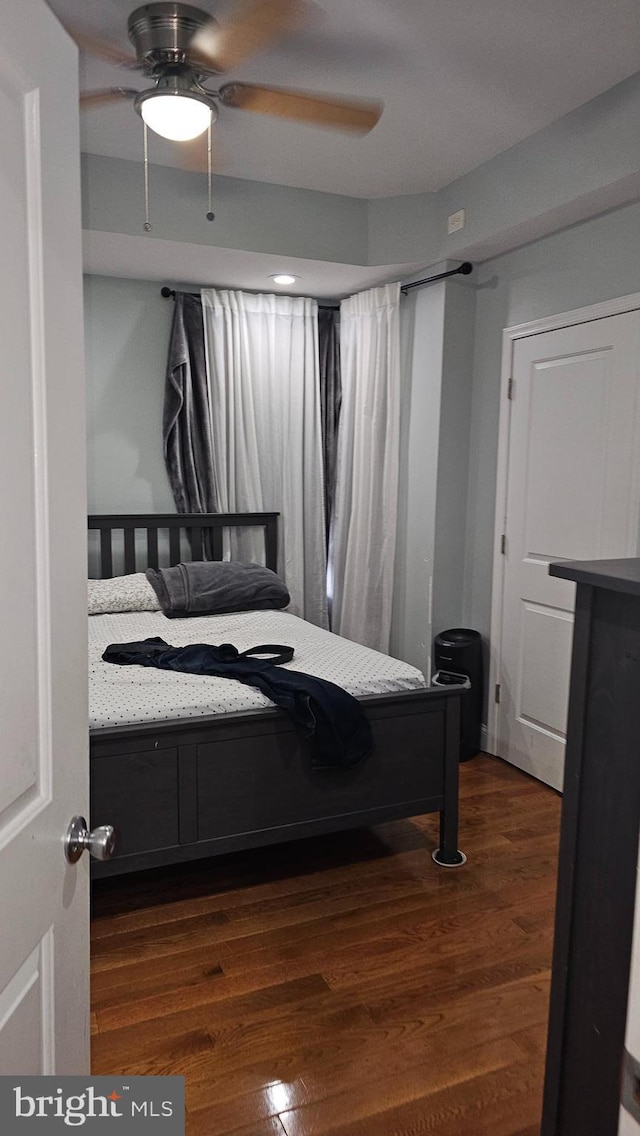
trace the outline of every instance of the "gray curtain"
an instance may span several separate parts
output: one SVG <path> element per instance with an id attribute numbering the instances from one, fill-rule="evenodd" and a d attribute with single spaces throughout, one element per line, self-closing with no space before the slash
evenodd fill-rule
<path id="1" fill-rule="evenodd" d="M 214 475 L 211 415 L 205 353 L 202 305 L 200 297 L 176 292 L 167 366 L 163 421 L 163 439 L 165 463 L 177 510 L 181 513 L 218 512 L 218 497 Z"/>
<path id="2" fill-rule="evenodd" d="M 326 535 L 328 545 L 335 492 L 337 442 L 342 394 L 340 364 L 340 313 L 338 309 L 318 308 L 319 365 L 321 418 L 323 452 Z"/>

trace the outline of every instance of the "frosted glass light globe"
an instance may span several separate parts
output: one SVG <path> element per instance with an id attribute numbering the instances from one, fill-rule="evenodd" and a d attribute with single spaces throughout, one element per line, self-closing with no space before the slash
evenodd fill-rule
<path id="1" fill-rule="evenodd" d="M 140 112 L 144 121 L 151 130 L 164 137 L 174 141 L 185 141 L 195 138 L 206 130 L 211 120 L 211 109 L 201 100 L 183 94 L 158 94 L 145 99 L 140 108 Z"/>

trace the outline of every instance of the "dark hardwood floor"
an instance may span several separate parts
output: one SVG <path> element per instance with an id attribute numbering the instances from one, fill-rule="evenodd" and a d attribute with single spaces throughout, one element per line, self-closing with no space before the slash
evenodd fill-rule
<path id="1" fill-rule="evenodd" d="M 560 801 L 557 794 L 498 760 L 481 755 L 462 767 L 461 844 L 470 861 L 461 869 L 439 869 L 429 857 L 437 836 L 437 816 L 423 818 L 98 883 L 94 887 L 92 933 L 93 1073 L 98 1074 L 182 1074 L 186 1077 L 187 1136 L 538 1136 L 553 925 Z"/>

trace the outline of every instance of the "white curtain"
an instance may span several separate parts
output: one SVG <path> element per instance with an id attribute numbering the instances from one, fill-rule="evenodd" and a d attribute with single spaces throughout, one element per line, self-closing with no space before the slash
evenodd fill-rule
<path id="1" fill-rule="evenodd" d="M 221 512 L 280 511 L 279 572 L 291 593 L 291 611 L 320 626 L 327 627 L 326 570 L 317 316 L 317 302 L 309 299 L 203 288 L 202 297 L 206 353 L 212 420 L 214 470 Z M 233 559 L 257 560 L 259 555 L 255 533 L 246 532 L 230 544 Z"/>
<path id="2" fill-rule="evenodd" d="M 341 355 L 342 401 L 338 443 L 336 487 L 330 555 L 330 590 L 332 594 L 332 629 L 338 634 L 387 653 L 389 647 L 396 535 L 398 484 L 400 384 L 399 284 L 392 284 L 355 295 L 341 304 Z"/>

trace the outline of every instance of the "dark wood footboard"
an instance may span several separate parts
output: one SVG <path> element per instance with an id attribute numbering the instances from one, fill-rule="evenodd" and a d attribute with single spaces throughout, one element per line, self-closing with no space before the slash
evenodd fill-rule
<path id="1" fill-rule="evenodd" d="M 92 863 L 93 874 L 98 877 L 159 866 L 437 811 L 441 814 L 440 862 L 456 864 L 460 690 L 440 688 L 361 700 L 373 729 L 374 752 L 362 765 L 350 770 L 312 770 L 307 746 L 284 713 L 276 708 L 202 719 L 96 730 L 91 737 L 91 826 L 112 823 L 118 833 L 115 859 Z"/>

